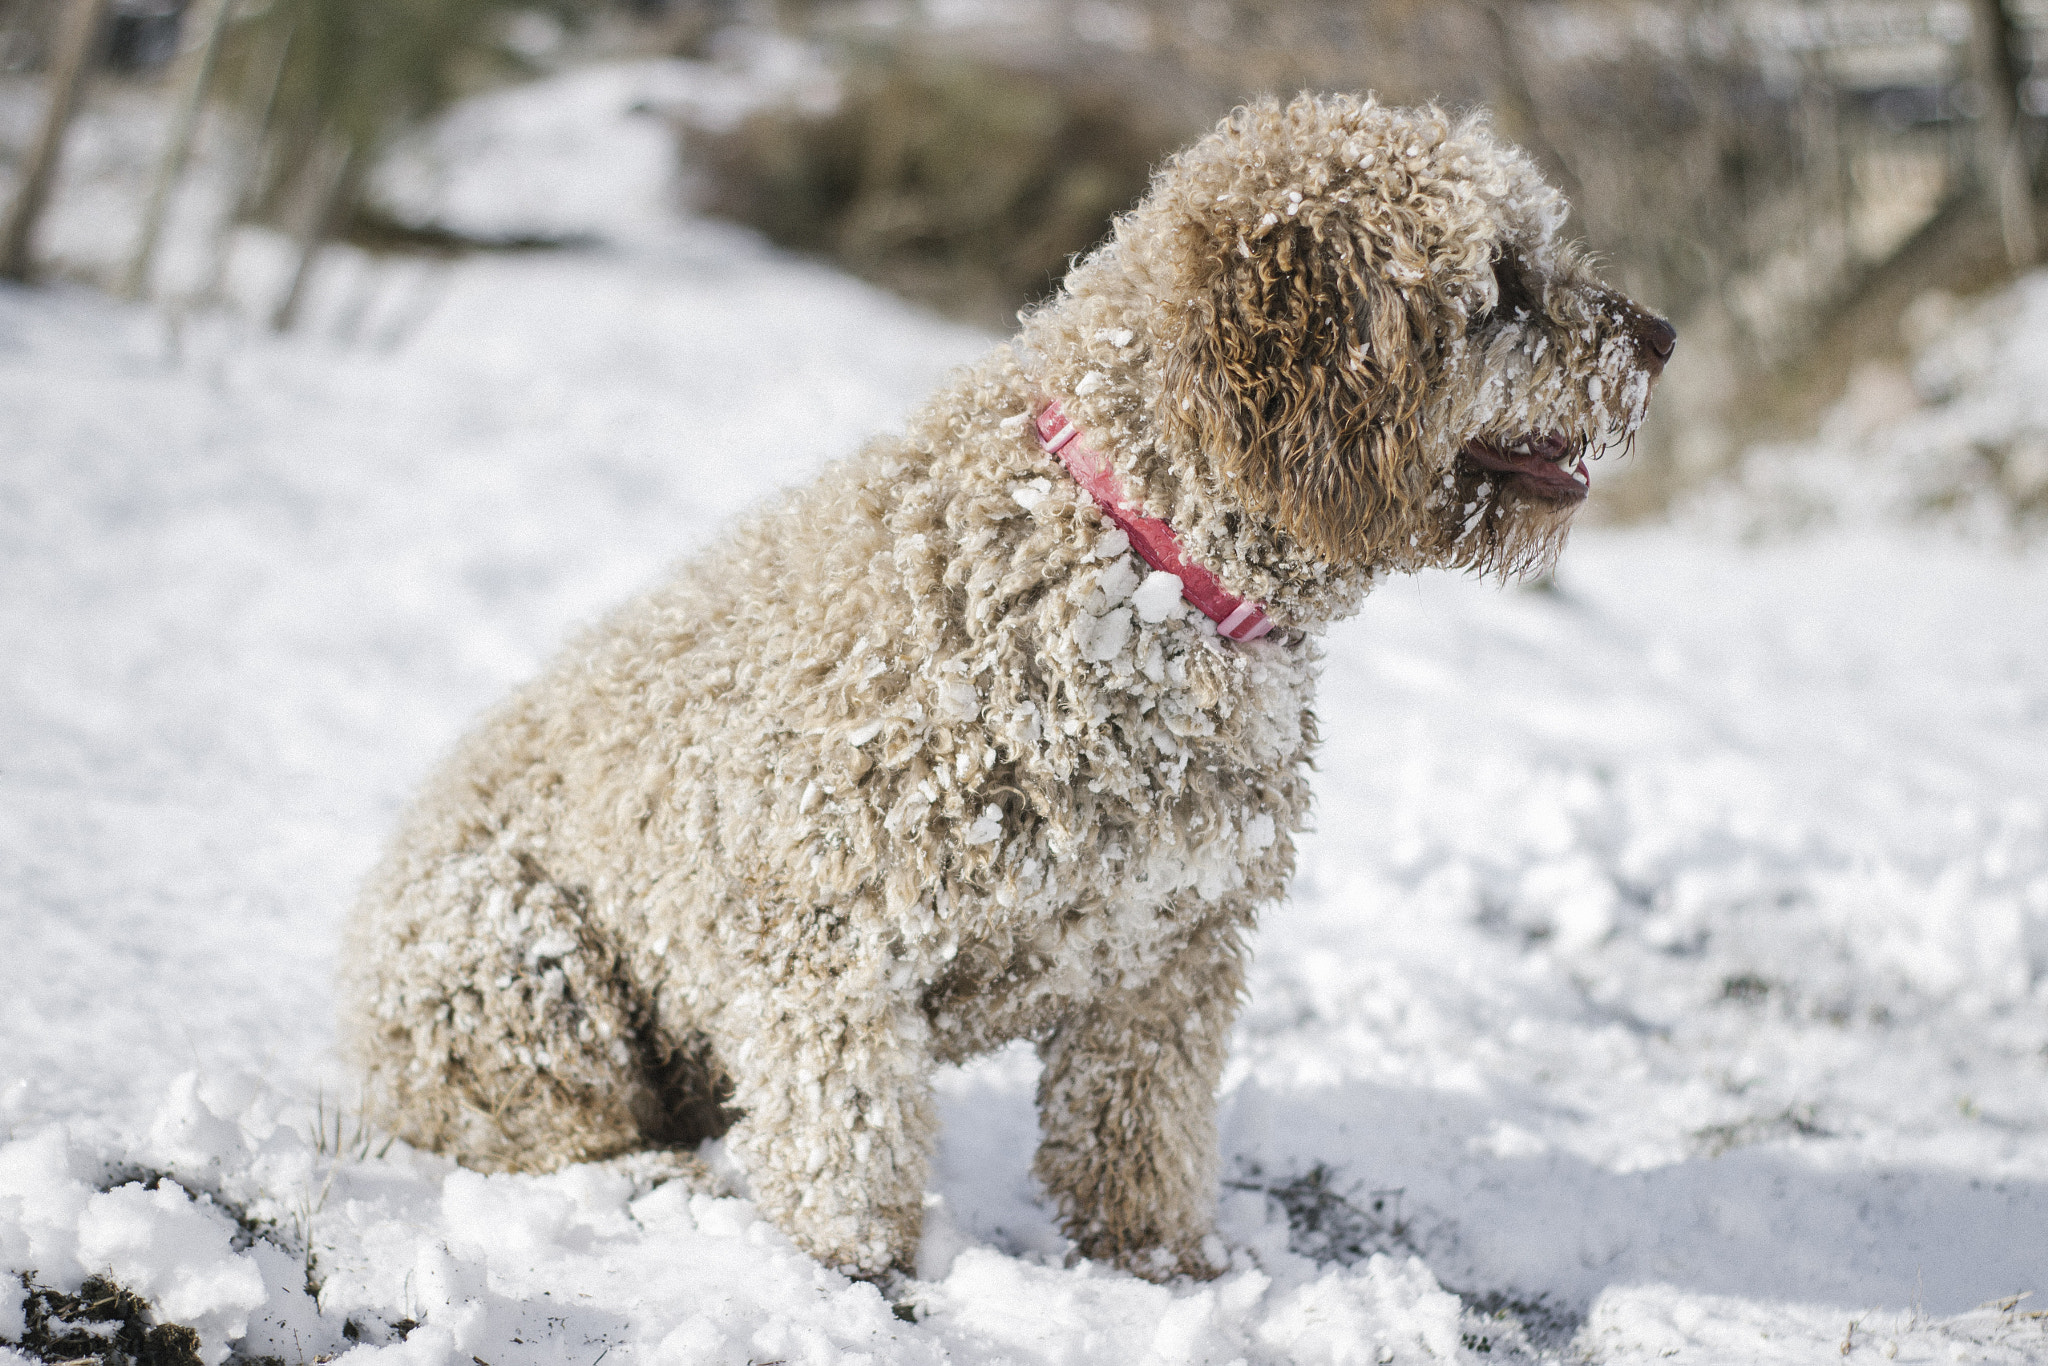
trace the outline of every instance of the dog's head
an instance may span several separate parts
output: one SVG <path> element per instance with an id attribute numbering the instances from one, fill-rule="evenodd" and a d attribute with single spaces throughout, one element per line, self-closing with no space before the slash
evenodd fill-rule
<path id="1" fill-rule="evenodd" d="M 1586 459 L 1634 433 L 1675 337 L 1671 327 L 1595 280 L 1581 255 L 1557 238 L 1567 207 L 1523 152 L 1493 140 L 1482 119 L 1386 108 L 1369 99 L 1305 97 L 1245 107 L 1161 169 L 1144 203 L 1118 222 L 1115 239 L 1070 278 L 1069 289 L 1118 296 L 1145 314 L 1147 425 L 1181 485 L 1192 482 L 1293 545 L 1286 550 L 1343 570 L 1457 565 L 1510 573 L 1548 564 L 1587 488 Z"/>

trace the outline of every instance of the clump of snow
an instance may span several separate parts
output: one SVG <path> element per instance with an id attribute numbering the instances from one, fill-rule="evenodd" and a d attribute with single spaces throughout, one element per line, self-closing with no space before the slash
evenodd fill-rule
<path id="1" fill-rule="evenodd" d="M 1050 480 L 1041 476 L 1017 484 L 1012 487 L 1012 498 L 1027 511 L 1033 510 L 1052 492 Z"/>
<path id="2" fill-rule="evenodd" d="M 1464 1355 L 1462 1308 L 1457 1297 L 1444 1291 L 1416 1257 L 1399 1266 L 1383 1255 L 1370 1259 L 1363 1278 L 1332 1270 L 1293 1291 L 1278 1304 L 1259 1334 L 1260 1344 L 1281 1360 L 1300 1363 L 1327 1362 L 1332 1366 L 1411 1359 L 1457 1360 Z"/>
<path id="3" fill-rule="evenodd" d="M 1095 596 L 1091 598 L 1091 608 L 1099 613 L 1129 601 L 1140 583 L 1139 564 L 1135 556 L 1125 554 L 1109 562 L 1097 578 Z"/>
<path id="4" fill-rule="evenodd" d="M 239 1126 L 225 1115 L 240 1113 L 230 1099 L 218 1112 L 202 1095 L 199 1075 L 192 1071 L 174 1081 L 170 1096 L 153 1121 L 148 1136 L 147 1151 L 152 1160 L 170 1170 L 209 1180 L 244 1149 L 244 1140 Z"/>
<path id="5" fill-rule="evenodd" d="M 148 1300 L 162 1321 L 190 1325 L 200 1336 L 202 1361 L 213 1366 L 226 1358 L 231 1343 L 247 1335 L 250 1314 L 264 1304 L 268 1292 L 254 1259 L 230 1247 L 234 1224 L 203 1196 L 196 1199 L 175 1183 L 166 1181 L 149 1190 L 137 1181 L 90 1197 L 78 1221 L 78 1260 L 82 1268 L 101 1273 Z"/>
<path id="6" fill-rule="evenodd" d="M 997 842 L 1002 836 L 1002 809 L 994 803 L 983 808 L 969 828 L 964 840 L 970 846 Z"/>
<path id="7" fill-rule="evenodd" d="M 1083 658 L 1096 662 L 1107 662 L 1115 659 L 1123 651 L 1131 636 L 1132 612 L 1128 607 L 1117 607 L 1079 625 L 1076 629 Z"/>
<path id="8" fill-rule="evenodd" d="M 0 1248 L 7 1260 L 0 1269 L 15 1275 L 33 1272 L 45 1283 L 66 1291 L 75 1290 L 85 1277 L 78 1260 L 78 1221 L 92 1196 L 67 1137 L 59 1127 L 40 1127 L 29 1136 L 0 1146 Z"/>
<path id="9" fill-rule="evenodd" d="M 1111 526 L 1099 537 L 1090 552 L 1095 559 L 1107 561 L 1116 559 L 1126 554 L 1130 549 L 1129 536 L 1121 527 Z"/>
<path id="10" fill-rule="evenodd" d="M 1140 620 L 1147 624 L 1156 625 L 1180 613 L 1183 585 L 1179 576 L 1165 571 L 1152 571 L 1132 593 L 1131 600 Z"/>
<path id="11" fill-rule="evenodd" d="M 26 1330 L 25 1308 L 27 1291 L 23 1276 L 36 1265 L 24 1215 L 22 1194 L 0 1194 L 0 1341 L 21 1339 Z"/>

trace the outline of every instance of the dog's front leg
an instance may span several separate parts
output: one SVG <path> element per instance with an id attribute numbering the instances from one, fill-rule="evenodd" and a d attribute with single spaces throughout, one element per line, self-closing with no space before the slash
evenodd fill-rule
<path id="1" fill-rule="evenodd" d="M 930 1094 L 931 1061 L 928 1024 L 913 1000 L 900 1000 L 858 972 L 836 978 L 788 985 L 744 1002 L 740 1039 L 728 1054 L 736 1060 L 734 1107 L 743 1112 L 729 1139 L 748 1173 L 757 1207 L 809 1254 L 850 1276 L 873 1280 L 913 1272 L 936 1120 Z"/>
<path id="2" fill-rule="evenodd" d="M 1067 1232 L 1083 1256 L 1112 1261 L 1150 1279 L 1217 1272 L 1202 1246 L 1213 1225 L 1217 1165 L 1215 1099 L 1243 977 L 1242 951 L 1233 923 L 1220 922 L 1201 931 L 1158 975 L 1137 990 L 1110 990 L 1078 1006 L 1038 1048 L 1044 1065 L 1037 1093 L 1042 1137 L 1033 1171 L 1058 1203 Z"/>

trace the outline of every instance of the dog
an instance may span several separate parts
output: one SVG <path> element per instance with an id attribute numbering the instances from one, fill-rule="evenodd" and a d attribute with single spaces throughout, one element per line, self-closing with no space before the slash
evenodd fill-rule
<path id="1" fill-rule="evenodd" d="M 1036 1171 L 1078 1253 L 1156 1279 L 1217 1271 L 1215 1099 L 1258 907 L 1284 895 L 1308 812 L 1319 636 L 1387 575 L 1444 566 L 1506 577 L 1549 567 L 1590 484 L 1589 458 L 1635 433 L 1674 329 L 1601 283 L 1560 233 L 1567 207 L 1524 154 L 1494 139 L 1482 118 L 1306 96 L 1244 106 L 1157 172 L 1147 195 L 1007 342 L 951 379 L 907 424 L 767 507 L 587 634 L 478 725 L 416 801 L 350 921 L 343 961 L 344 1037 L 367 1078 L 368 1115 L 400 1137 L 486 1171 L 537 1170 L 726 1138 L 761 1212 L 825 1265 L 878 1282 L 913 1273 L 934 1134 L 933 1069 L 1027 1038 L 1042 1058 Z"/>

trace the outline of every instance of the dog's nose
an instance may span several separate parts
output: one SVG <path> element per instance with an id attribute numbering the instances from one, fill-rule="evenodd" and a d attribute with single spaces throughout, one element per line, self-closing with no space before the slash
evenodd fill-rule
<path id="1" fill-rule="evenodd" d="M 1660 373 L 1675 349 L 1676 329 L 1666 320 L 1653 316 L 1645 319 L 1637 334 L 1645 362 L 1654 373 Z"/>

